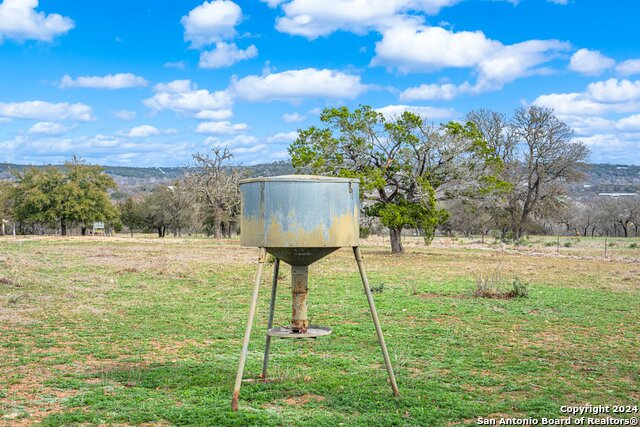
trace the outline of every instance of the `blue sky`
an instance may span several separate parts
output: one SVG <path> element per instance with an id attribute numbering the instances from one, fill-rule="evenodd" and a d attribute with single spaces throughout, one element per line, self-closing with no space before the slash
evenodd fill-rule
<path id="1" fill-rule="evenodd" d="M 228 145 L 239 163 L 252 164 L 288 158 L 286 149 L 298 130 L 318 123 L 318 111 L 327 106 L 368 104 L 390 116 L 409 109 L 438 122 L 461 119 L 472 109 L 489 108 L 510 114 L 515 108 L 535 104 L 550 107 L 575 130 L 575 138 L 590 146 L 593 162 L 640 164 L 640 39 L 636 31 L 640 7 L 636 1 L 556 0 L 493 1 L 489 0 L 309 0 L 118 1 L 63 2 L 28 0 L 4 0 L 0 5 L 0 161 L 34 164 L 59 163 L 77 154 L 92 163 L 139 166 L 168 166 L 189 164 L 192 153 L 206 151 L 215 145 Z"/>

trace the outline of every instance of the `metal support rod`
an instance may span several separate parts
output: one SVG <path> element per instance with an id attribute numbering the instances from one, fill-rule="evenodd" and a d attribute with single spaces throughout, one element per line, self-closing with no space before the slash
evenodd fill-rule
<path id="1" fill-rule="evenodd" d="M 292 284 L 292 321 L 291 328 L 294 333 L 306 333 L 308 329 L 309 323 L 307 315 L 308 272 L 308 266 L 291 266 Z"/>
<path id="2" fill-rule="evenodd" d="M 248 351 L 248 346 L 256 308 L 257 304 L 258 294 L 260 284 L 266 256 L 266 248 L 260 248 L 259 254 L 258 265 L 252 297 L 250 305 L 249 314 L 243 342 L 235 384 L 232 399 L 232 409 L 237 412 L 238 401 L 245 363 Z"/>
<path id="3" fill-rule="evenodd" d="M 279 258 L 275 258 L 274 265 L 272 283 L 271 297 L 269 310 L 267 331 L 272 328 L 275 308 L 278 274 L 279 276 L 279 268 L 280 262 Z M 263 361 L 263 366 L 262 371 L 261 378 L 266 379 L 268 366 L 271 337 L 268 333 L 266 337 L 265 351 Z"/>
<path id="4" fill-rule="evenodd" d="M 373 320 L 386 367 L 390 380 L 394 396 L 398 396 L 399 392 L 393 370 L 388 353 L 377 313 L 365 271 L 360 248 L 356 246 L 353 249 L 364 288 Z"/>

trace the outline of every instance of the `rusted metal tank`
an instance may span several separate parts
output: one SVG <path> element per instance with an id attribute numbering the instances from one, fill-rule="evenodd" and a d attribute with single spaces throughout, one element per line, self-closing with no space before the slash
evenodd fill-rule
<path id="1" fill-rule="evenodd" d="M 241 245 L 266 248 L 268 252 L 290 265 L 307 266 L 341 247 L 354 247 L 359 245 L 359 181 L 352 179 L 305 175 L 290 175 L 243 180 L 240 184 L 242 202 L 241 215 Z"/>

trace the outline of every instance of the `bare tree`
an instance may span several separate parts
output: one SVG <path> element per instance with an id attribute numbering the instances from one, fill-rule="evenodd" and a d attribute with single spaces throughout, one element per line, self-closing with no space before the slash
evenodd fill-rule
<path id="1" fill-rule="evenodd" d="M 194 194 L 200 206 L 200 212 L 206 223 L 212 227 L 215 238 L 223 237 L 223 230 L 225 236 L 231 237 L 231 226 L 239 212 L 240 201 L 238 185 L 243 173 L 237 168 L 230 168 L 230 162 L 233 157 L 228 148 L 213 147 L 212 151 L 213 155 L 198 153 L 193 156 L 195 163 L 194 167 L 185 175 L 185 181 Z"/>
<path id="2" fill-rule="evenodd" d="M 518 109 L 511 121 L 507 122 L 504 116 L 499 113 L 482 110 L 470 113 L 468 119 L 475 123 L 483 136 L 499 155 L 505 164 L 502 179 L 512 185 L 504 199 L 504 209 L 508 216 L 514 238 L 520 238 L 526 229 L 536 225 L 536 220 L 547 218 L 562 207 L 566 183 L 579 180 L 581 176 L 578 166 L 587 159 L 589 152 L 584 144 L 573 141 L 573 132 L 570 127 L 554 116 L 553 110 L 536 106 Z"/>

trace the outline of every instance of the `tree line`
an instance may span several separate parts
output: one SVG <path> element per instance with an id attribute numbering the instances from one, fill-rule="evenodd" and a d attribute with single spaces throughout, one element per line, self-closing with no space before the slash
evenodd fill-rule
<path id="1" fill-rule="evenodd" d="M 549 109 L 533 106 L 515 110 L 512 116 L 489 110 L 473 110 L 463 120 L 436 125 L 410 111 L 389 118 L 366 105 L 352 110 L 346 107 L 326 108 L 320 116 L 321 125 L 299 130 L 299 136 L 288 148 L 296 172 L 356 178 L 361 181 L 362 233 L 388 231 L 392 252 L 403 253 L 401 234 L 407 230 L 417 231 L 428 244 L 437 232 L 486 235 L 490 233 L 503 240 L 518 239 L 529 233 L 629 236 L 638 234 L 640 210 L 638 198 L 618 199 L 571 200 L 567 195 L 567 185 L 584 179 L 582 170 L 589 154 L 587 147 L 575 139 L 572 130 Z M 231 166 L 232 156 L 227 148 L 214 148 L 211 154 L 194 154 L 194 166 L 187 169 L 183 176 L 169 185 L 158 186 L 149 194 L 131 196 L 115 205 L 107 195 L 115 189 L 115 183 L 99 166 L 87 165 L 75 158 L 62 168 L 27 169 L 14 175 L 16 180 L 0 183 L 0 216 L 18 224 L 18 232 L 27 233 L 54 227 L 64 236 L 70 226 L 77 227 L 84 233 L 93 221 L 105 221 L 116 231 L 124 227 L 131 231 L 152 231 L 162 238 L 168 232 L 178 237 L 185 232 L 199 231 L 218 238 L 229 237 L 238 230 L 240 204 L 238 184 L 245 174 L 243 169 Z"/>
<path id="2" fill-rule="evenodd" d="M 27 168 L 22 171 L 13 171 L 14 180 L 0 181 L 0 216 L 3 226 L 1 232 L 7 234 L 6 224 L 11 223 L 15 234 L 44 234 L 53 233 L 67 236 L 71 229 L 77 229 L 84 236 L 95 222 L 104 222 L 110 230 L 117 232 L 126 227 L 132 234 L 136 231 L 148 232 L 153 231 L 163 238 L 168 231 L 175 236 L 181 236 L 184 230 L 200 231 L 217 238 L 230 236 L 237 230 L 240 201 L 238 184 L 244 172 L 229 166 L 232 156 L 227 148 L 214 148 L 211 154 L 194 154 L 194 167 L 188 169 L 182 177 L 169 185 L 159 185 L 146 195 L 133 195 L 116 204 L 111 198 L 109 193 L 117 189 L 115 181 L 99 166 L 86 164 L 77 158 L 65 163 L 64 167 Z"/>

